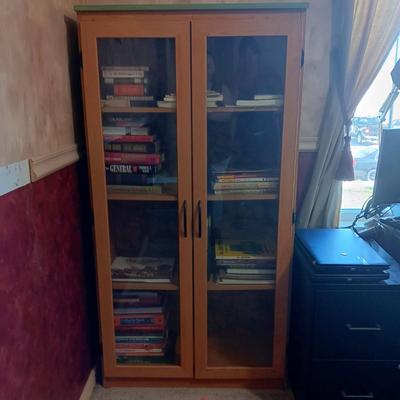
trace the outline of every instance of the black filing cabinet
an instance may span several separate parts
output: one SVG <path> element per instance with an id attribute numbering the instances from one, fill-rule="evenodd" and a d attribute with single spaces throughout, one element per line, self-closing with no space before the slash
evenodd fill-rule
<path id="1" fill-rule="evenodd" d="M 400 400 L 400 278 L 398 265 L 391 265 L 389 280 L 379 283 L 340 283 L 318 282 L 314 280 L 310 257 L 306 250 L 297 242 L 295 248 L 293 267 L 291 321 L 289 352 L 289 376 L 296 400 L 338 400 L 349 399 Z"/>

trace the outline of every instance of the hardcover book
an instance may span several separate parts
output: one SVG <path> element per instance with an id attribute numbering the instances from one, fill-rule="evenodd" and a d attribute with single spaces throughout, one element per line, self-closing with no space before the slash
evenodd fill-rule
<path id="1" fill-rule="evenodd" d="M 154 153 L 133 153 L 111 152 L 105 152 L 105 162 L 108 164 L 128 164 L 133 163 L 131 164 L 146 165 L 159 165 L 164 159 L 164 154 Z"/>
<path id="2" fill-rule="evenodd" d="M 116 135 L 111 134 L 111 135 L 106 134 L 103 137 L 104 143 L 108 143 L 106 144 L 113 143 L 152 143 L 156 141 L 157 137 L 154 135 L 148 135 L 146 134 L 140 135 L 134 134 L 136 135 L 130 135 L 126 134 Z"/>
<path id="3" fill-rule="evenodd" d="M 114 87 L 114 95 L 117 96 L 143 96 L 146 94 L 145 91 L 145 86 L 142 84 L 115 84 Z"/>
<path id="4" fill-rule="evenodd" d="M 116 135 L 120 136 L 123 135 L 142 135 L 140 136 L 146 135 L 150 132 L 148 127 L 143 127 L 124 125 L 122 126 L 104 126 L 102 127 L 103 133 L 104 136 L 109 135 Z"/>
<path id="5" fill-rule="evenodd" d="M 160 150 L 160 144 L 158 140 L 152 143 L 133 143 L 117 142 L 113 142 L 107 141 L 109 142 L 104 142 L 104 150 L 107 151 L 115 152 L 138 153 L 158 153 Z"/>
<path id="6" fill-rule="evenodd" d="M 105 165 L 106 172 L 122 174 L 142 174 L 151 175 L 159 173 L 161 170 L 160 166 L 148 165 L 125 164 L 116 164 L 110 163 L 112 164 Z"/>
<path id="7" fill-rule="evenodd" d="M 125 257 L 116 257 L 111 266 L 113 281 L 149 282 L 156 282 L 160 283 L 165 282 L 171 282 L 175 262 L 174 258 L 131 257 L 133 258 Z"/>

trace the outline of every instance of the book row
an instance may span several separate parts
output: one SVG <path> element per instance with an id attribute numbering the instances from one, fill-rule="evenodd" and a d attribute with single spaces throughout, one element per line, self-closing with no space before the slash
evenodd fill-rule
<path id="1" fill-rule="evenodd" d="M 113 296 L 115 339 L 115 355 L 119 363 L 161 362 L 165 361 L 168 347 L 171 343 L 168 325 L 168 310 L 165 296 L 159 292 L 145 291 L 119 290 L 113 290 Z"/>
<path id="2" fill-rule="evenodd" d="M 216 282 L 220 284 L 270 284 L 275 282 L 275 246 L 273 241 L 265 240 L 220 240 L 215 243 L 215 264 L 216 268 L 214 277 Z"/>
<path id="3" fill-rule="evenodd" d="M 234 170 L 230 171 L 213 172 L 212 188 L 215 194 L 238 193 L 256 193 L 277 192 L 279 185 L 279 179 L 275 171 L 263 170 L 245 171 L 247 170 Z"/>

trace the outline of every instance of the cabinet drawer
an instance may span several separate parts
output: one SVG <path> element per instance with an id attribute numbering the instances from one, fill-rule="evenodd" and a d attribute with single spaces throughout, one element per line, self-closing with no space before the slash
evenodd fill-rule
<path id="1" fill-rule="evenodd" d="M 312 375 L 310 387 L 312 394 L 306 399 L 331 400 L 365 400 L 369 399 L 376 400 L 394 400 L 400 398 L 400 361 L 375 361 L 377 362 L 367 361 L 327 362 L 322 361 L 312 363 Z"/>
<path id="2" fill-rule="evenodd" d="M 400 359 L 400 315 L 398 311 L 400 307 L 400 293 L 393 291 L 321 291 L 316 292 L 316 299 L 314 325 L 313 359 L 322 359 L 387 360 Z"/>

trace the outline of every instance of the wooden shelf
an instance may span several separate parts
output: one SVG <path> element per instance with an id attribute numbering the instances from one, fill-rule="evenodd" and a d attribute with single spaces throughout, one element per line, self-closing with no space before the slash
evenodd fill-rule
<path id="1" fill-rule="evenodd" d="M 206 109 L 210 113 L 223 113 L 244 112 L 273 112 L 280 111 L 284 110 L 282 106 L 264 106 L 254 107 L 234 106 L 229 106 L 225 107 L 210 107 Z"/>
<path id="2" fill-rule="evenodd" d="M 176 108 L 149 107 L 103 107 L 102 110 L 103 113 L 176 113 Z M 266 106 L 254 107 L 232 106 L 226 107 L 210 107 L 206 110 L 211 113 L 222 113 L 245 112 L 271 112 L 282 111 L 283 108 L 280 106 Z"/>
<path id="3" fill-rule="evenodd" d="M 178 285 L 174 283 L 155 283 L 135 282 L 112 282 L 113 289 L 128 290 L 143 290 L 166 291 L 178 291 Z"/>
<path id="4" fill-rule="evenodd" d="M 103 113 L 176 113 L 176 108 L 171 108 L 151 107 L 103 107 L 102 110 Z"/>
<path id="5" fill-rule="evenodd" d="M 213 281 L 209 281 L 207 284 L 208 291 L 270 291 L 275 290 L 275 284 L 219 284 Z"/>
<path id="6" fill-rule="evenodd" d="M 166 194 L 168 193 L 163 194 L 141 193 L 137 193 L 128 191 L 108 189 L 107 193 L 109 194 L 107 196 L 108 200 L 136 201 L 177 201 L 177 196 L 172 194 Z"/>
<path id="7" fill-rule="evenodd" d="M 207 197 L 209 201 L 232 201 L 253 200 L 274 200 L 278 199 L 278 195 L 277 193 L 273 193 L 247 194 L 231 194 L 227 193 L 229 194 L 208 194 L 208 197 Z"/>

